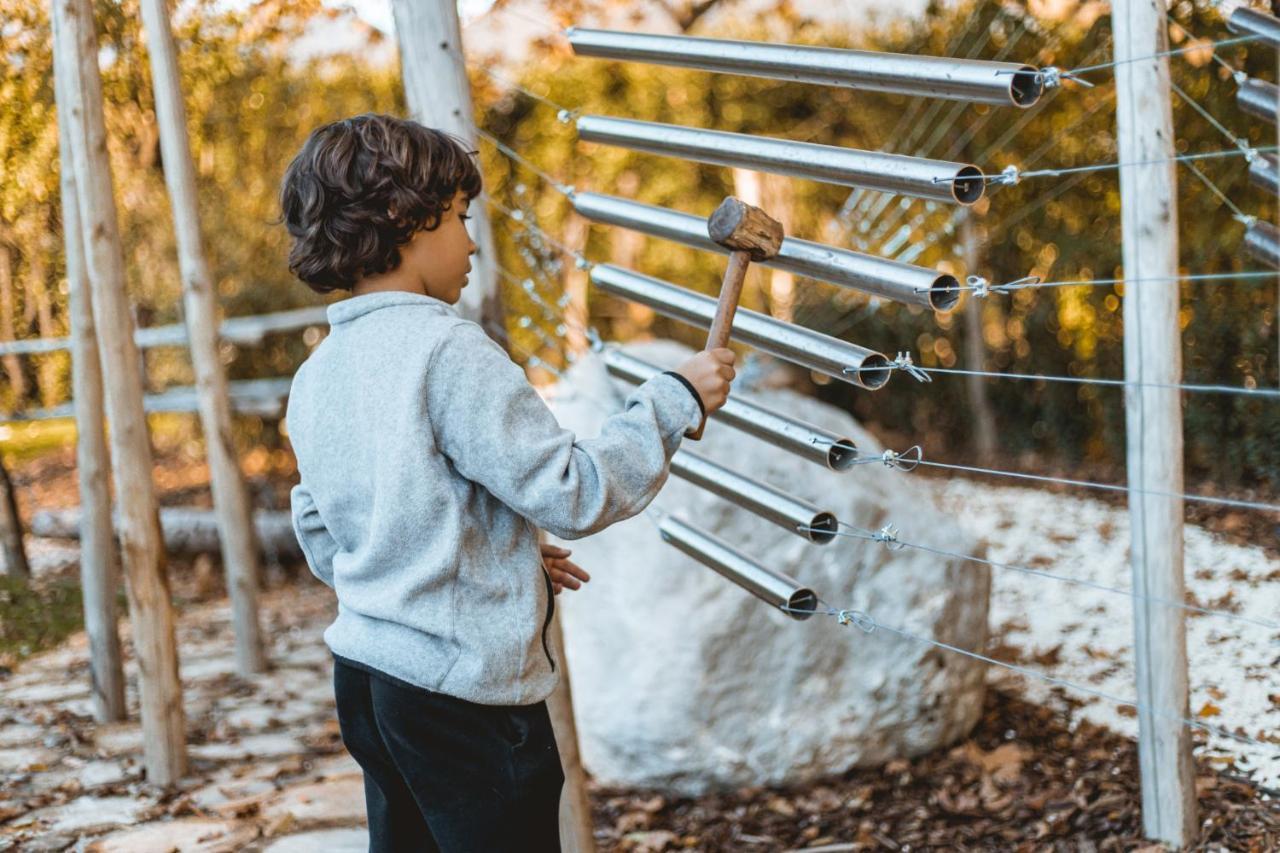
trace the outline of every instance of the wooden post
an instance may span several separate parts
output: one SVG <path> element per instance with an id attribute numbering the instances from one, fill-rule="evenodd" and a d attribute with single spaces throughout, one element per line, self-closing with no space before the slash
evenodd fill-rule
<path id="1" fill-rule="evenodd" d="M 23 581 L 29 580 L 30 570 L 24 549 L 22 528 L 13 484 L 0 459 L 0 553 L 3 557 L 5 574 L 10 577 Z"/>
<path id="2" fill-rule="evenodd" d="M 1125 388 L 1128 480 L 1129 494 L 1133 590 L 1146 598 L 1134 598 L 1135 650 L 1140 735 L 1139 750 L 1145 835 L 1180 848 L 1195 842 L 1197 822 L 1190 730 L 1182 722 L 1189 714 L 1188 678 L 1184 610 L 1156 602 L 1183 601 L 1183 500 L 1149 493 L 1183 494 L 1183 439 L 1180 394 L 1176 389 L 1132 385 Z M 1177 275 L 1178 244 L 1175 172 L 1168 57 L 1152 58 L 1167 49 L 1165 6 L 1162 0 L 1114 0 L 1113 9 L 1119 162 L 1137 164 L 1120 168 L 1123 240 L 1124 296 L 1125 380 L 1135 383 L 1174 384 L 1181 382 L 1181 342 L 1179 320 L 1179 288 L 1165 283 Z"/>
<path id="3" fill-rule="evenodd" d="M 559 653 L 561 668 L 559 684 L 547 701 L 548 709 L 559 750 L 565 778 L 560 811 L 561 847 L 563 853 L 594 853 L 595 847 L 590 803 L 587 795 L 585 772 L 581 762 L 572 703 L 572 693 L 565 653 L 560 619 L 558 614 L 551 626 L 552 643 Z"/>
<path id="4" fill-rule="evenodd" d="M 139 664 L 139 688 L 147 780 L 154 785 L 167 785 L 177 781 L 185 771 L 184 713 L 179 677 L 174 622 L 152 476 L 152 459 L 142 402 L 143 390 L 137 371 L 137 353 L 128 306 L 124 266 L 107 145 L 92 0 L 52 0 L 59 59 L 55 73 L 67 74 L 67 84 L 59 88 L 68 101 L 59 105 L 59 119 L 68 121 L 94 317 L 97 323 L 99 356 L 104 374 L 113 477 L 120 506 L 118 530 L 127 582 L 134 647 Z"/>
<path id="5" fill-rule="evenodd" d="M 966 378 L 966 388 L 970 401 L 975 427 L 975 438 L 979 458 L 983 464 L 990 464 L 994 460 L 996 449 L 996 428 L 994 415 L 987 393 L 988 384 L 985 377 L 971 375 Z M 963 309 L 965 329 L 965 363 L 974 371 L 982 370 L 985 359 L 982 312 L 984 303 L 970 291 L 966 295 Z M 980 264 L 980 241 L 977 224 L 971 210 L 961 216 L 961 239 L 966 274 L 975 274 Z"/>
<path id="6" fill-rule="evenodd" d="M 469 80 L 465 68 L 460 26 L 456 4 L 450 0 L 391 0 L 400 54 L 406 100 L 412 118 L 425 125 L 458 136 L 475 150 L 477 142 Z M 479 249 L 472 261 L 473 272 L 457 306 L 460 314 L 488 329 L 493 324 L 503 328 L 504 316 L 496 272 L 496 255 L 488 210 L 481 195 L 470 208 L 470 232 Z"/>
<path id="7" fill-rule="evenodd" d="M 237 667 L 242 676 L 260 672 L 266 667 L 258 613 L 259 564 L 249 498 L 236 457 L 227 382 L 218 351 L 216 294 L 202 242 L 194 174 L 176 52 L 166 0 L 142 0 L 141 9 L 147 37 L 165 177 L 174 219 L 184 297 L 184 316 L 195 377 L 199 413 L 205 438 L 214 507 L 218 517 L 221 552 L 232 611 Z"/>
<path id="8" fill-rule="evenodd" d="M 120 579 L 118 554 L 112 526 L 102 380 L 91 306 L 72 152 L 69 122 L 59 116 L 60 189 L 71 333 L 73 401 L 77 432 L 77 471 L 82 515 L 80 519 L 80 571 L 85 627 L 89 642 L 93 717 L 100 722 L 122 721 L 127 715 L 118 622 L 117 592 Z M 71 81 L 65 73 L 54 73 L 58 104 L 69 104 L 69 96 L 60 89 Z"/>

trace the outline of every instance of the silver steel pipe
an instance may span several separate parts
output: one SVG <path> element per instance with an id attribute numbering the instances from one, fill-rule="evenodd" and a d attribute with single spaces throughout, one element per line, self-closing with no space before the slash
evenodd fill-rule
<path id="1" fill-rule="evenodd" d="M 1237 88 L 1237 104 L 1240 109 L 1253 116 L 1273 124 L 1277 122 L 1277 111 L 1280 107 L 1280 87 L 1268 82 L 1248 77 Z"/>
<path id="2" fill-rule="evenodd" d="M 814 84 L 1027 108 L 1036 103 L 1043 93 L 1042 77 L 1035 67 L 1014 63 L 886 53 L 836 48 L 591 29 L 571 28 L 565 33 L 577 55 L 615 59 Z"/>
<path id="3" fill-rule="evenodd" d="M 1240 7 L 1233 11 L 1227 22 L 1228 29 L 1233 33 L 1243 35 L 1257 35 L 1273 46 L 1280 46 L 1280 20 L 1273 16 L 1250 8 Z"/>
<path id="4" fill-rule="evenodd" d="M 833 513 L 821 509 L 812 503 L 788 494 L 768 484 L 742 475 L 694 453 L 681 448 L 673 457 L 669 468 L 672 473 L 757 515 L 811 542 L 825 545 L 837 536 L 838 522 Z"/>
<path id="5" fill-rule="evenodd" d="M 668 515 L 659 522 L 659 533 L 665 541 L 772 606 L 786 609 L 787 614 L 799 621 L 809 618 L 816 611 L 818 603 L 817 595 L 788 576 L 764 567 L 753 561 L 723 540 L 672 515 Z"/>
<path id="6" fill-rule="evenodd" d="M 1258 154 L 1250 164 L 1248 174 L 1250 182 L 1256 186 L 1273 194 L 1280 195 L 1280 160 L 1275 155 L 1265 154 Z"/>
<path id="7" fill-rule="evenodd" d="M 858 448 L 853 440 L 798 419 L 778 413 L 732 395 L 722 408 L 711 415 L 712 420 L 721 421 L 740 431 L 754 436 L 788 452 L 841 473 L 853 467 L 858 460 Z M 633 384 L 640 384 L 662 372 L 662 368 L 612 347 L 607 347 L 602 354 L 609 373 Z"/>
<path id="8" fill-rule="evenodd" d="M 731 330 L 733 339 L 814 370 L 868 389 L 877 389 L 887 382 L 892 372 L 889 360 L 883 355 L 862 347 L 746 309 L 737 309 Z M 641 303 L 664 315 L 690 324 L 708 328 L 714 318 L 717 300 L 658 279 L 643 275 L 612 265 L 597 265 L 591 268 L 591 281 L 604 292 Z"/>
<path id="9" fill-rule="evenodd" d="M 973 204 L 983 196 L 986 187 L 981 170 L 971 165 L 767 137 L 600 116 L 580 116 L 575 122 L 581 140 L 630 148 L 640 151 L 725 166 L 742 167 L 830 183 L 919 197 L 948 203 Z"/>
<path id="10" fill-rule="evenodd" d="M 929 269 L 792 237 L 785 237 L 777 256 L 756 263 L 798 275 L 825 281 L 908 304 L 918 304 L 941 311 L 951 310 L 959 301 L 960 285 L 955 277 Z M 728 254 L 729 249 L 709 238 L 706 219 L 678 211 L 612 196 L 588 192 L 575 192 L 571 198 L 576 211 L 594 221 L 630 229 L 704 250 Z"/>
<path id="11" fill-rule="evenodd" d="M 1257 260 L 1267 264 L 1273 268 L 1280 269 L 1280 229 L 1268 222 L 1256 220 L 1247 227 L 1245 238 L 1245 247 L 1247 252 Z"/>

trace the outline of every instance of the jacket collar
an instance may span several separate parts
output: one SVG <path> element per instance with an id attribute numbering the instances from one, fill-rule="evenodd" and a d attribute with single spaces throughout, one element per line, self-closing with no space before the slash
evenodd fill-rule
<path id="1" fill-rule="evenodd" d="M 433 307 L 442 313 L 458 316 L 455 307 L 435 297 L 403 291 L 385 291 L 354 296 L 329 305 L 326 312 L 330 325 L 335 325 L 350 321 L 379 309 L 405 305 L 415 305 Z"/>

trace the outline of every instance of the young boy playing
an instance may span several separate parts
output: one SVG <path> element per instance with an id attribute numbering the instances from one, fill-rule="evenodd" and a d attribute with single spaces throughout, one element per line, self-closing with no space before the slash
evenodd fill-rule
<path id="1" fill-rule="evenodd" d="M 556 685 L 560 669 L 546 640 L 556 592 L 590 580 L 564 549 L 538 545 L 539 528 L 572 540 L 642 512 L 662 486 L 681 437 L 725 402 L 734 373 L 731 349 L 707 351 L 639 386 L 593 439 L 581 440 L 563 429 L 508 355 L 455 309 L 476 249 L 465 228 L 468 206 L 482 188 L 472 155 L 455 138 L 407 120 L 366 114 L 315 129 L 285 173 L 281 197 L 284 222 L 293 238 L 289 268 L 316 291 L 349 290 L 352 296 L 327 308 L 332 332 L 301 366 L 293 381 L 286 420 L 302 480 L 291 494 L 294 527 L 312 572 L 336 591 L 339 614 L 323 636 L 334 657 L 337 713 L 345 746 L 364 771 L 371 851 L 438 850 L 455 853 L 558 850 L 558 803 L 564 777 L 544 701 Z"/>

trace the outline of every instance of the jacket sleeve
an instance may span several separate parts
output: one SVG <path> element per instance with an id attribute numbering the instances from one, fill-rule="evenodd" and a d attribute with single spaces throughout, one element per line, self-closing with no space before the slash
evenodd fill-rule
<path id="1" fill-rule="evenodd" d="M 291 489 L 290 497 L 293 528 L 309 568 L 316 577 L 330 587 L 334 587 L 333 560 L 340 547 L 325 527 L 311 494 L 304 485 L 300 484 Z"/>
<path id="2" fill-rule="evenodd" d="M 514 511 L 561 539 L 577 539 L 641 512 L 666 481 L 669 462 L 685 432 L 699 425 L 702 404 L 682 381 L 668 374 L 653 377 L 627 397 L 623 410 L 607 418 L 597 437 L 581 441 L 563 427 L 527 380 L 522 369 L 473 322 L 454 325 L 435 351 L 427 373 L 427 410 L 437 445 L 462 476 L 483 486 Z"/>

